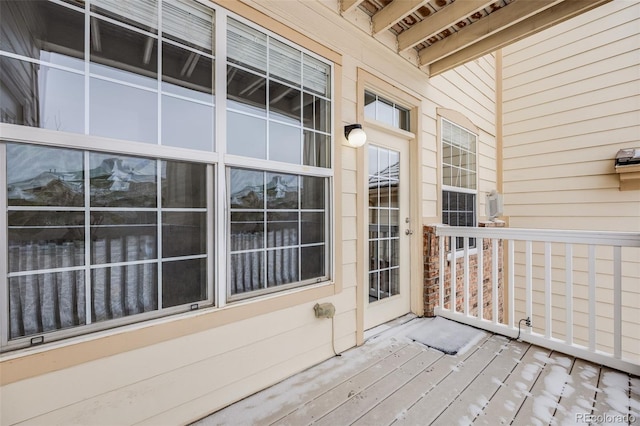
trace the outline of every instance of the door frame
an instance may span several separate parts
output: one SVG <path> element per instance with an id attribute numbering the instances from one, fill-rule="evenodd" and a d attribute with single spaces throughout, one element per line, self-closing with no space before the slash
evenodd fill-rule
<path id="1" fill-rule="evenodd" d="M 409 180 L 412 184 L 409 190 L 409 214 L 411 221 L 407 227 L 413 232 L 409 246 L 410 256 L 409 278 L 410 282 L 410 312 L 420 316 L 424 314 L 422 249 L 423 245 L 422 228 L 422 152 L 420 138 L 416 135 L 421 135 L 421 99 L 411 94 L 407 88 L 403 89 L 391 84 L 385 79 L 378 77 L 362 68 L 358 68 L 356 88 L 357 94 L 356 110 L 358 123 L 362 123 L 365 131 L 369 127 L 409 141 Z M 364 168 L 367 162 L 368 143 L 356 150 L 357 160 L 357 253 L 356 328 L 356 342 L 358 346 L 364 343 L 364 320 L 366 307 L 368 303 L 369 270 L 368 253 L 368 170 Z M 366 89 L 390 100 L 410 110 L 410 131 L 405 131 L 364 117 L 364 95 Z"/>

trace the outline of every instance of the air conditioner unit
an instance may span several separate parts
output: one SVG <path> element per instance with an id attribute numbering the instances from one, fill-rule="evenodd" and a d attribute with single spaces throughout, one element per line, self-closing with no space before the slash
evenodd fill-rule
<path id="1" fill-rule="evenodd" d="M 502 195 L 495 190 L 493 190 L 487 194 L 486 199 L 485 209 L 486 215 L 490 221 L 495 221 L 495 219 L 503 214 L 503 202 Z"/>

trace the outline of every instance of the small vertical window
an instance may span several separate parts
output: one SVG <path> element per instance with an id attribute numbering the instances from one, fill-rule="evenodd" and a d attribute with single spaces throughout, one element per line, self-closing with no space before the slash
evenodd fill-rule
<path id="1" fill-rule="evenodd" d="M 441 129 L 442 163 L 442 223 L 454 226 L 476 226 L 477 220 L 477 136 L 462 127 L 443 119 Z M 456 248 L 462 248 L 463 239 L 459 237 L 456 241 Z M 471 239 L 469 245 L 475 248 L 475 239 Z"/>

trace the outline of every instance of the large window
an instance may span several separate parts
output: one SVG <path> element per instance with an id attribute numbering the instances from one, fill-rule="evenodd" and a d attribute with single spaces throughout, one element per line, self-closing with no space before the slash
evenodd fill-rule
<path id="1" fill-rule="evenodd" d="M 267 34 L 236 20 L 230 20 L 228 25 L 227 106 L 227 151 L 231 154 L 263 160 L 264 169 L 255 167 L 254 160 L 236 158 L 227 170 L 230 213 L 229 277 L 228 294 L 231 299 L 326 280 L 329 276 L 329 199 L 331 156 L 331 69 L 329 65 Z"/>
<path id="2" fill-rule="evenodd" d="M 476 226 L 477 220 L 476 206 L 477 200 L 477 136 L 462 127 L 442 118 L 441 132 L 442 138 L 442 217 L 443 223 L 453 226 Z M 461 248 L 464 240 L 459 237 L 456 242 L 457 248 Z M 475 238 L 470 241 L 470 246 L 475 247 Z"/>
<path id="3" fill-rule="evenodd" d="M 222 307 L 234 300 L 331 280 L 332 122 L 332 65 L 325 60 L 208 2 L 193 0 L 1 0 L 0 5 L 0 127 L 16 135 L 0 140 L 0 171 L 4 170 L 0 218 L 0 244 L 8 255 L 0 258 L 0 291 L 2 351 L 206 306 Z M 227 94 L 216 100 L 215 87 Z"/>
<path id="4" fill-rule="evenodd" d="M 207 245 L 206 166 L 201 164 L 11 143 L 6 145 L 7 162 L 9 335 L 12 339 L 154 311 L 161 311 L 175 306 L 205 302 L 212 297 L 206 283 Z"/>

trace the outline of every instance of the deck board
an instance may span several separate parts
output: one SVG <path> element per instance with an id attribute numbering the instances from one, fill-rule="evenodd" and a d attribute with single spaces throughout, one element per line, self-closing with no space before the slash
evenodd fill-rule
<path id="1" fill-rule="evenodd" d="M 488 333 L 478 343 L 463 354 L 451 356 L 424 346 L 406 337 L 406 327 L 420 326 L 419 318 L 406 324 L 394 325 L 362 346 L 348 351 L 341 357 L 335 357 L 196 422 L 198 426 L 250 424 L 255 425 L 347 425 L 370 426 L 405 424 L 411 425 L 500 424 L 528 425 L 533 424 L 589 424 L 587 416 L 596 415 L 640 417 L 640 378 L 540 347 Z M 405 333 L 393 330 L 405 327 Z"/>
<path id="2" fill-rule="evenodd" d="M 554 414 L 555 418 L 559 424 L 577 423 L 581 420 L 586 418 L 585 414 L 590 414 L 596 401 L 597 387 L 599 375 L 599 367 L 587 361 L 579 359 L 575 359 L 571 371 L 570 391 L 561 397 L 558 408 Z"/>
<path id="3" fill-rule="evenodd" d="M 281 426 L 284 425 L 299 425 L 310 424 L 324 416 L 340 406 L 347 400 L 382 378 L 406 362 L 420 354 L 420 348 L 414 345 L 409 345 L 400 349 L 352 377 L 338 384 L 321 395 L 311 400 L 294 411 L 273 424 Z"/>
<path id="4" fill-rule="evenodd" d="M 496 393 L 492 397 L 489 403 L 478 417 L 476 423 L 486 425 L 508 424 L 512 422 L 541 372 L 544 366 L 538 359 L 544 357 L 548 357 L 552 351 L 531 345 L 525 344 L 526 350 L 515 368 L 503 382 Z"/>
<path id="5" fill-rule="evenodd" d="M 399 425 L 431 424 L 441 413 L 444 408 L 470 384 L 496 355 L 506 340 L 500 336 L 493 335 L 484 345 L 480 346 L 465 360 L 457 364 L 448 375 L 410 408 L 405 415 L 400 416 L 398 420 Z"/>
<path id="6" fill-rule="evenodd" d="M 421 354 L 410 360 L 393 372 L 380 380 L 368 388 L 355 395 L 335 410 L 315 423 L 322 426 L 348 425 L 355 422 L 366 413 L 376 407 L 379 403 L 387 398 L 403 386 L 414 377 L 426 369 L 430 368 L 434 363 L 444 355 L 442 352 L 424 348 Z"/>
<path id="7" fill-rule="evenodd" d="M 423 396 L 432 390 L 454 370 L 459 363 L 465 361 L 475 352 L 471 350 L 461 356 L 443 356 L 436 361 L 433 365 L 423 371 L 371 410 L 355 422 L 354 425 L 362 426 L 367 425 L 387 425 L 392 423 L 400 417 Z M 484 338 L 482 343 L 486 342 L 489 338 Z"/>
<path id="8" fill-rule="evenodd" d="M 459 422 L 469 424 L 479 415 L 512 372 L 520 362 L 529 345 L 525 343 L 516 341 L 506 341 L 494 358 L 487 366 L 473 381 L 440 415 L 434 422 L 433 425 L 449 426 L 454 418 L 458 418 Z"/>

